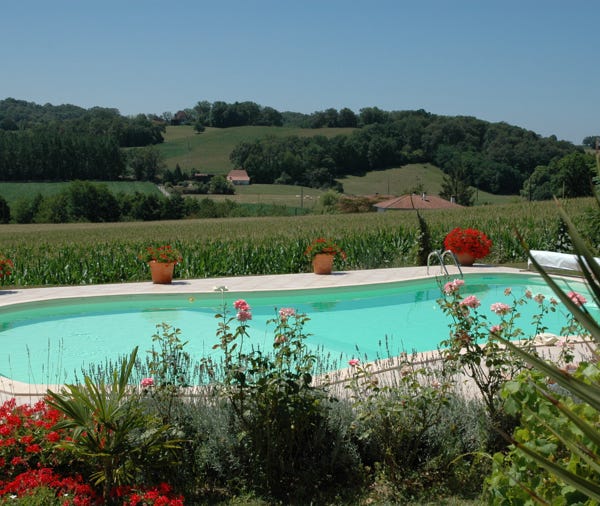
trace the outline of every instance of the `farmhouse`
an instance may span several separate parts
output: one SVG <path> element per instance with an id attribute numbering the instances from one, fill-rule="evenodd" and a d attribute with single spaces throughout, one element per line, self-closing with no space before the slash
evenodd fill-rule
<path id="1" fill-rule="evenodd" d="M 429 195 L 425 193 L 419 195 L 412 193 L 414 194 L 407 194 L 397 197 L 379 202 L 374 205 L 378 212 L 384 212 L 388 210 L 403 210 L 426 209 L 442 209 L 459 208 L 464 207 L 460 205 L 437 196 Z"/>
<path id="2" fill-rule="evenodd" d="M 233 169 L 228 173 L 227 178 L 232 184 L 237 185 L 250 185 L 250 178 L 245 170 L 241 169 Z"/>

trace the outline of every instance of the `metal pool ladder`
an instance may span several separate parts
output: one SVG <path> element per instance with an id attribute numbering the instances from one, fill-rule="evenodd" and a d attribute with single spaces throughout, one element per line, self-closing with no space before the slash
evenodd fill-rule
<path id="1" fill-rule="evenodd" d="M 446 277 L 449 275 L 448 271 L 446 267 L 445 260 L 446 256 L 449 256 L 454 264 L 457 268 L 460 274 L 461 279 L 463 276 L 463 274 L 459 263 L 454 253 L 450 250 L 446 250 L 442 252 L 441 250 L 434 250 L 428 255 L 427 262 L 427 274 L 429 274 L 430 263 L 432 259 L 437 259 L 440 264 L 440 271 L 445 273 Z"/>

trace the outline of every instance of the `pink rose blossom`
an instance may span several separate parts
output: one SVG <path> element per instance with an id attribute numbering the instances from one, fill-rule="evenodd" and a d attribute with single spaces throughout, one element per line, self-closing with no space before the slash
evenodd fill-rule
<path id="1" fill-rule="evenodd" d="M 275 337 L 274 342 L 277 344 L 282 344 L 286 342 L 287 340 L 285 336 L 285 335 L 280 334 Z"/>
<path id="2" fill-rule="evenodd" d="M 580 294 L 576 292 L 572 291 L 570 291 L 567 295 L 575 305 L 580 306 L 581 306 L 587 302 L 587 300 Z"/>
<path id="3" fill-rule="evenodd" d="M 510 287 L 507 287 L 504 291 L 504 295 L 506 296 L 511 295 L 512 292 Z"/>
<path id="4" fill-rule="evenodd" d="M 537 293 L 533 298 L 538 304 L 543 304 L 541 303 L 545 300 L 545 296 L 543 294 Z"/>
<path id="5" fill-rule="evenodd" d="M 448 282 L 444 285 L 443 290 L 445 294 L 450 294 L 454 293 L 458 291 L 460 287 L 464 285 L 464 280 L 459 279 L 455 279 L 455 280 Z"/>
<path id="6" fill-rule="evenodd" d="M 146 377 L 148 378 L 143 378 L 140 383 L 140 386 L 144 388 L 150 387 L 154 386 L 154 379 L 150 377 Z"/>
<path id="7" fill-rule="evenodd" d="M 511 310 L 511 307 L 504 303 L 499 302 L 491 304 L 490 309 L 492 311 L 496 314 L 499 315 L 504 315 L 508 314 Z"/>
<path id="8" fill-rule="evenodd" d="M 279 311 L 280 318 L 283 320 L 287 320 L 287 318 L 297 315 L 294 309 L 292 308 L 281 308 Z"/>
<path id="9" fill-rule="evenodd" d="M 352 367 L 355 367 L 359 365 L 360 364 L 360 360 L 355 358 L 348 360 L 348 364 Z"/>
<path id="10" fill-rule="evenodd" d="M 233 305 L 235 309 L 239 311 L 241 310 L 245 311 L 249 311 L 250 307 L 246 301 L 242 299 L 236 300 Z"/>
<path id="11" fill-rule="evenodd" d="M 490 328 L 490 332 L 494 334 L 500 334 L 502 330 L 502 326 L 498 324 L 499 325 L 494 325 Z"/>
<path id="12" fill-rule="evenodd" d="M 248 306 L 248 309 L 240 309 L 238 312 L 236 317 L 238 321 L 243 322 L 247 321 L 252 319 L 252 315 Z"/>
<path id="13" fill-rule="evenodd" d="M 476 296 L 472 295 L 463 299 L 460 303 L 461 306 L 472 308 L 474 309 L 480 306 L 480 302 L 477 298 Z"/>
<path id="14" fill-rule="evenodd" d="M 525 297 L 529 299 L 533 298 L 532 297 L 532 293 L 531 290 L 527 289 L 525 292 Z"/>

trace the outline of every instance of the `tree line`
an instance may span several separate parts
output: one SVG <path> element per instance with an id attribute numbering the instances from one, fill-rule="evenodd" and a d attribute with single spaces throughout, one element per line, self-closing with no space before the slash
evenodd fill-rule
<path id="1" fill-rule="evenodd" d="M 58 130 L 63 133 L 87 136 L 105 136 L 113 138 L 120 147 L 146 146 L 164 142 L 163 134 L 167 123 L 157 116 L 141 114 L 131 117 L 122 116 L 117 109 L 97 107 L 86 109 L 73 105 L 64 105 L 54 106 L 50 104 L 41 105 L 11 98 L 0 100 L 0 132 L 13 132 L 37 129 L 45 129 Z"/>
<path id="2" fill-rule="evenodd" d="M 330 127 L 353 127 L 350 133 L 329 138 L 323 136 L 275 138 L 240 143 L 229 156 L 234 166 L 245 168 L 256 183 L 300 184 L 313 187 L 342 189 L 337 179 L 346 175 L 360 175 L 369 171 L 401 166 L 408 163 L 429 162 L 440 167 L 446 174 L 445 186 L 451 194 L 459 194 L 468 205 L 468 187 L 474 187 L 494 194 L 517 194 L 521 191 L 533 199 L 544 198 L 559 186 L 565 196 L 587 194 L 586 185 L 570 185 L 564 175 L 577 159 L 571 158 L 558 166 L 560 159 L 575 153 L 583 155 L 583 149 L 553 136 L 542 137 L 534 132 L 504 123 L 492 123 L 466 116 L 441 116 L 423 111 L 385 111 L 375 107 L 362 108 L 357 115 L 347 107 L 339 110 L 331 108 L 308 115 L 277 110 L 248 101 L 231 103 L 200 101 L 195 107 L 171 114 L 122 117 L 116 109 L 94 107 L 88 110 L 72 105 L 40 105 L 13 99 L 0 100 L 0 180 L 113 180 L 128 176 L 140 180 L 159 181 L 165 168 L 155 144 L 162 142 L 165 124 L 194 123 L 199 131 L 206 125 L 221 128 L 246 125 L 292 125 L 317 128 Z M 561 176 L 550 176 L 559 166 Z M 588 145 L 596 141 L 591 137 L 586 139 Z"/>
<path id="3" fill-rule="evenodd" d="M 25 224 L 32 223 L 107 222 L 173 220 L 188 218 L 212 218 L 275 215 L 287 215 L 295 211 L 282 206 L 244 206 L 230 200 L 216 201 L 209 199 L 186 198 L 174 191 L 169 197 L 155 193 L 147 194 L 139 192 L 128 193 L 120 192 L 115 194 L 110 191 L 106 184 L 77 180 L 71 182 L 65 189 L 54 195 L 36 195 L 19 199 L 11 207 L 0 195 L 0 223 L 14 223 Z"/>
<path id="4" fill-rule="evenodd" d="M 440 167 L 451 178 L 460 179 L 468 185 L 496 194 L 517 194 L 537 167 L 572 153 L 583 153 L 583 150 L 566 141 L 558 141 L 555 136 L 543 137 L 531 131 L 504 123 L 491 123 L 471 117 L 458 116 L 454 117 L 440 116 L 421 111 L 408 111 L 382 115 L 371 109 L 368 121 L 376 121 L 345 135 L 328 138 L 318 136 L 307 138 L 294 137 L 280 138 L 270 137 L 250 142 L 240 142 L 229 156 L 232 163 L 247 170 L 253 182 L 299 184 L 316 187 L 335 186 L 335 179 L 345 175 L 362 175 L 366 172 L 400 166 L 410 163 L 429 162 Z"/>

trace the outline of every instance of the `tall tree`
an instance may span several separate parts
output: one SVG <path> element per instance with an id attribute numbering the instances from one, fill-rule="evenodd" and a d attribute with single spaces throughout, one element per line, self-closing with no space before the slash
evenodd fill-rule
<path id="1" fill-rule="evenodd" d="M 474 189 L 469 186 L 467 175 L 462 167 L 458 167 L 452 169 L 448 174 L 444 175 L 439 195 L 448 200 L 453 200 L 457 203 L 464 206 L 471 206 L 473 203 L 473 199 Z"/>

